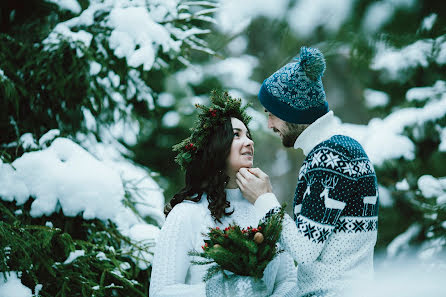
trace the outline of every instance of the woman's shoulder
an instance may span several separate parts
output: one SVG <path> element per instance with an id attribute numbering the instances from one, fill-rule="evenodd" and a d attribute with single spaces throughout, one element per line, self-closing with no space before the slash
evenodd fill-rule
<path id="1" fill-rule="evenodd" d="M 189 200 L 185 200 L 181 202 L 174 206 L 168 216 L 168 219 L 170 216 L 179 217 L 177 216 L 186 217 L 197 217 L 202 214 L 208 210 L 207 205 L 207 203 L 206 194 L 203 194 L 200 200 L 196 202 L 194 201 Z"/>

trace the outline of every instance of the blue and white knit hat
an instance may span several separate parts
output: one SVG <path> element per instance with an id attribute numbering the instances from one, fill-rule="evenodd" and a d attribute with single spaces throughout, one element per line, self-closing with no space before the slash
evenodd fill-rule
<path id="1" fill-rule="evenodd" d="M 263 81 L 258 97 L 262 105 L 271 113 L 284 121 L 297 124 L 310 124 L 327 113 L 329 109 L 322 82 L 322 76 L 325 70 L 325 61 L 323 55 L 318 49 L 313 48 L 301 47 L 300 55 L 295 61 L 284 66 Z"/>

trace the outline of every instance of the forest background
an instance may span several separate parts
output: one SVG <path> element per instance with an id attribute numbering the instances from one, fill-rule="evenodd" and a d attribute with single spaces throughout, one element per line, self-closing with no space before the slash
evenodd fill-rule
<path id="1" fill-rule="evenodd" d="M 323 80 L 329 104 L 347 132 L 361 142 L 374 164 L 380 186 L 379 234 L 376 249 L 376 267 L 392 268 L 393 263 L 415 262 L 425 269 L 445 269 L 446 223 L 446 20 L 441 1 L 427 0 L 341 0 L 212 1 L 148 0 L 7 0 L 0 3 L 0 259 L 0 294 L 12 286 L 27 296 L 125 296 L 130 289 L 137 296 L 147 296 L 153 247 L 164 220 L 162 207 L 182 185 L 184 177 L 176 164 L 171 147 L 187 136 L 196 112 L 194 104 L 207 103 L 211 89 L 222 89 L 253 104 L 249 111 L 253 118 L 251 128 L 255 143 L 255 165 L 269 174 L 276 194 L 284 202 L 293 198 L 298 172 L 304 157 L 301 151 L 283 149 L 277 137 L 266 126 L 266 117 L 256 98 L 261 81 L 298 55 L 301 46 L 318 47 L 325 55 L 327 67 Z"/>

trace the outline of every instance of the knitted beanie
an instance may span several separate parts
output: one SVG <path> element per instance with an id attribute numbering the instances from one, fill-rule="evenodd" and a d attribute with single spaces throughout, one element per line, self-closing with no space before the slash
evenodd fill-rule
<path id="1" fill-rule="evenodd" d="M 323 55 L 318 49 L 312 48 L 302 47 L 299 56 L 295 61 L 284 66 L 263 81 L 258 97 L 262 105 L 270 112 L 277 117 L 287 122 L 298 124 L 310 124 L 327 113 L 329 109 L 322 82 L 322 76 L 325 70 L 325 61 Z"/>

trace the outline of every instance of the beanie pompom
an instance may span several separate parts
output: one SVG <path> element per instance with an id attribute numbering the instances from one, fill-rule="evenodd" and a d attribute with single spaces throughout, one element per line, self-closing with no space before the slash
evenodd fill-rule
<path id="1" fill-rule="evenodd" d="M 326 66 L 324 57 L 322 53 L 318 49 L 312 48 L 302 47 L 300 53 L 300 58 L 299 56 L 301 66 L 305 73 L 307 77 L 316 82 L 323 74 Z"/>

